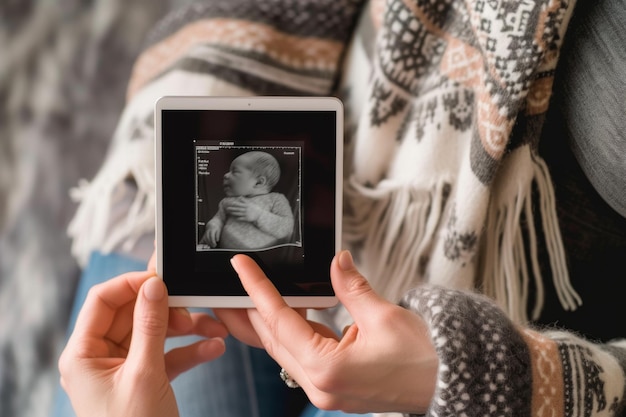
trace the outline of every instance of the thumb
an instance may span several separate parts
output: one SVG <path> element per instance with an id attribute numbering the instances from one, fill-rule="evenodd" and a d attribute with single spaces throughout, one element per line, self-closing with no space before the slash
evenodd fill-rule
<path id="1" fill-rule="evenodd" d="M 355 322 L 359 323 L 359 317 L 372 317 L 372 314 L 376 314 L 375 310 L 388 304 L 388 302 L 378 295 L 373 289 L 363 275 L 356 269 L 350 252 L 345 250 L 338 253 L 333 260 L 331 267 L 331 278 L 333 287 L 338 298 L 351 315 Z"/>
<path id="2" fill-rule="evenodd" d="M 167 292 L 164 282 L 159 277 L 152 277 L 145 281 L 139 291 L 134 310 L 132 336 L 128 356 L 128 362 L 141 366 L 155 366 L 164 367 L 164 347 L 167 331 L 169 314 Z"/>

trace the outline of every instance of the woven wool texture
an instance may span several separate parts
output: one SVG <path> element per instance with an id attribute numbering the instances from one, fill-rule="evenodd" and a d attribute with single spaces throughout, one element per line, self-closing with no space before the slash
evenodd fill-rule
<path id="1" fill-rule="evenodd" d="M 539 188 L 539 215 L 552 263 L 552 275 L 564 309 L 574 309 L 582 300 L 569 284 L 547 168 L 534 151 L 550 96 L 554 70 L 573 2 L 477 2 L 469 6 L 454 2 L 391 2 L 372 4 L 373 20 L 378 26 L 366 100 L 358 117 L 354 137 L 348 137 L 346 192 L 345 240 L 374 286 L 390 299 L 396 300 L 415 283 L 426 281 L 467 289 L 479 284 L 518 321 L 525 322 L 529 281 L 537 288 L 533 316 L 541 310 L 543 282 L 535 256 L 537 235 L 534 229 L 522 230 L 521 223 L 536 221 L 530 194 L 533 186 Z M 362 3 L 355 1 L 333 2 L 270 2 L 259 5 L 238 1 L 190 6 L 162 21 L 136 63 L 128 90 L 128 104 L 113 140 L 112 150 L 118 153 L 89 186 L 85 184 L 75 193 L 83 203 L 71 228 L 76 256 L 84 262 L 94 248 L 107 250 L 124 243 L 127 248 L 153 228 L 153 162 L 149 150 L 153 145 L 152 104 L 160 95 L 324 95 L 339 94 L 343 58 Z M 139 191 L 131 216 L 111 233 L 106 214 L 115 198 L 115 187 L 130 175 L 138 183 Z M 85 224 L 96 225 L 86 232 Z"/>
<path id="2" fill-rule="evenodd" d="M 424 286 L 408 292 L 401 302 L 403 306 L 419 313 L 429 324 L 431 335 L 441 361 L 437 388 L 428 415 L 439 416 L 475 416 L 479 415 L 532 416 L 621 415 L 624 409 L 624 343 L 609 344 L 599 348 L 571 334 L 563 333 L 539 333 L 528 329 L 522 330 L 514 324 L 487 298 L 481 295 L 430 286 Z"/>

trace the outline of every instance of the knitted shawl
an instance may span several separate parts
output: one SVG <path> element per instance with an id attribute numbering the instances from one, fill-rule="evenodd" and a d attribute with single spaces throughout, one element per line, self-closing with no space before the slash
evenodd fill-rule
<path id="1" fill-rule="evenodd" d="M 573 0 L 514 1 L 374 1 L 369 12 L 377 33 L 371 60 L 353 63 L 350 78 L 344 74 L 344 61 L 363 2 L 358 0 L 278 1 L 254 2 L 239 0 L 192 5 L 167 16 L 154 30 L 142 55 L 138 58 L 128 88 L 128 103 L 112 140 L 111 153 L 97 177 L 72 191 L 81 204 L 68 231 L 74 240 L 73 252 L 83 264 L 93 249 L 108 251 L 121 245 L 127 250 L 154 227 L 153 102 L 162 95 L 339 95 L 347 106 L 345 206 L 344 245 L 352 250 L 361 269 L 377 290 L 394 302 L 418 282 L 430 282 L 458 288 L 478 288 L 499 302 L 516 321 L 526 322 L 530 288 L 534 288 L 532 316 L 538 316 L 543 302 L 543 283 L 536 255 L 538 235 L 545 238 L 551 261 L 551 275 L 564 309 L 574 309 L 582 301 L 569 284 L 548 169 L 535 150 L 550 97 L 554 68 L 573 5 Z M 127 216 L 112 225 L 111 206 L 125 194 L 122 184 L 130 178 L 139 187 Z M 361 101 L 358 111 L 350 103 L 356 95 Z M 365 85 L 356 86 L 357 79 L 366 79 Z"/>
<path id="2" fill-rule="evenodd" d="M 564 308 L 575 309 L 582 301 L 570 284 L 557 219 L 549 171 L 537 152 L 537 143 L 550 98 L 554 71 L 574 3 L 569 0 L 403 0 L 373 1 L 363 17 L 361 0 L 230 0 L 191 5 L 166 17 L 155 29 L 137 61 L 128 88 L 128 100 L 115 131 L 108 156 L 96 177 L 79 185 L 72 194 L 81 203 L 69 228 L 75 256 L 84 265 L 93 250 L 132 252 L 142 239 L 154 236 L 154 102 L 163 95 L 249 96 L 254 95 L 337 95 L 346 104 L 344 246 L 351 249 L 361 271 L 379 293 L 420 315 L 427 322 L 440 362 L 437 387 L 428 415 L 615 416 L 624 411 L 626 342 L 596 346 L 569 333 L 541 333 L 520 325 L 541 312 L 543 281 L 537 255 L 539 244 L 547 249 L 550 261 L 549 273 Z M 370 21 L 375 37 L 372 44 L 363 41 L 367 26 Z"/>
<path id="3" fill-rule="evenodd" d="M 357 255 L 362 271 L 391 300 L 421 281 L 459 288 L 478 288 L 498 301 L 516 321 L 525 321 L 531 278 L 535 288 L 533 318 L 538 317 L 543 300 L 543 283 L 537 257 L 537 236 L 545 238 L 551 262 L 551 273 L 563 308 L 574 309 L 581 301 L 569 282 L 554 204 L 554 196 L 547 167 L 535 150 L 549 101 L 558 53 L 573 6 L 573 1 L 524 1 L 428 2 L 392 1 L 371 10 L 380 19 L 367 98 L 358 121 L 351 156 L 353 165 L 347 184 L 346 240 L 361 249 Z M 543 229 L 537 234 L 534 225 Z"/>

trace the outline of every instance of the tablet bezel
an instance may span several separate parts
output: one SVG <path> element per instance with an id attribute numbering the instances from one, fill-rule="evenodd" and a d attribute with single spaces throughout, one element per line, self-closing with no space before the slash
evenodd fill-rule
<path id="1" fill-rule="evenodd" d="M 163 228 L 163 199 L 162 110 L 223 110 L 298 111 L 332 111 L 336 113 L 335 150 L 336 154 L 335 169 L 335 221 L 334 250 L 335 254 L 341 247 L 341 237 L 343 165 L 343 106 L 340 100 L 334 97 L 288 97 L 282 96 L 260 97 L 165 96 L 156 101 L 155 108 L 155 150 L 156 224 L 156 274 L 163 279 L 164 261 Z M 169 295 L 169 306 L 227 308 L 249 308 L 254 306 L 249 296 L 215 295 Z M 325 308 L 337 305 L 336 295 L 311 295 L 295 296 L 291 295 L 282 297 L 290 307 Z M 330 271 L 330 263 L 327 270 Z"/>

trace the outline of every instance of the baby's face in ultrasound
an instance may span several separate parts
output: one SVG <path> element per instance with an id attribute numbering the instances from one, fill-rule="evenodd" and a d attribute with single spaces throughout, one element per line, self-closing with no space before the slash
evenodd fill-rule
<path id="1" fill-rule="evenodd" d="M 245 196 L 258 194 L 258 177 L 249 167 L 252 162 L 250 157 L 244 154 L 234 159 L 231 164 L 230 169 L 224 176 L 223 184 L 225 193 L 228 196 Z"/>

